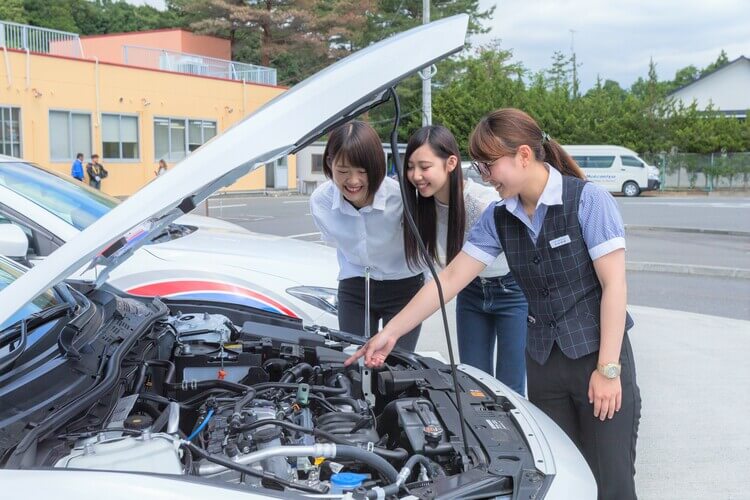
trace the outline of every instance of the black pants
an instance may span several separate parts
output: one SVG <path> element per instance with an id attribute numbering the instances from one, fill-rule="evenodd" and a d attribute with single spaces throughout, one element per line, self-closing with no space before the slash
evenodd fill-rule
<path id="1" fill-rule="evenodd" d="M 588 390 L 590 378 L 597 365 L 598 351 L 577 359 L 571 359 L 564 355 L 555 342 L 549 358 L 544 365 L 540 365 L 527 355 L 527 376 L 529 400 L 543 411 L 563 429 L 580 450 L 590 467 L 597 482 L 599 500 L 636 499 L 634 476 L 637 434 L 641 409 L 641 398 L 637 383 L 632 350 L 627 333 L 624 335 L 620 357 L 622 394 L 621 410 L 610 420 L 601 421 L 593 416 L 593 406 L 588 399 Z"/>
<path id="2" fill-rule="evenodd" d="M 387 280 L 379 281 L 370 279 L 370 336 L 378 332 L 378 324 L 381 318 L 385 326 L 411 299 L 422 287 L 424 279 L 421 274 L 416 276 L 399 280 Z M 339 280 L 338 293 L 338 317 L 340 330 L 364 337 L 365 299 L 365 278 L 358 277 Z M 418 340 L 421 324 L 399 339 L 396 347 L 414 352 Z"/>

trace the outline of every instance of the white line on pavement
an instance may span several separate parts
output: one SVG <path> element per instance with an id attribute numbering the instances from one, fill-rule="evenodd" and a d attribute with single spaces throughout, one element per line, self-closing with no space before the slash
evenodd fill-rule
<path id="1" fill-rule="evenodd" d="M 284 204 L 288 204 L 305 203 L 309 203 L 309 200 L 293 200 L 289 201 L 285 201 L 281 202 Z"/>
<path id="2" fill-rule="evenodd" d="M 308 233 L 304 233 L 286 236 L 286 238 L 299 238 L 312 236 L 321 234 L 318 232 L 312 232 Z"/>
<path id="3" fill-rule="evenodd" d="M 241 204 L 222 204 L 210 206 L 210 209 L 217 209 L 230 208 L 243 207 L 247 206 L 246 202 Z"/>

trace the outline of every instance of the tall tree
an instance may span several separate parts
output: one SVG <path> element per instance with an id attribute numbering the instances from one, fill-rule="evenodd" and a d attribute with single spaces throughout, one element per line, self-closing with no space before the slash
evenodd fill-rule
<path id="1" fill-rule="evenodd" d="M 339 0 L 172 0 L 171 4 L 187 21 L 190 27 L 199 32 L 227 37 L 232 42 L 233 59 L 277 68 L 281 83 L 293 84 L 350 51 L 353 45 L 352 38 L 364 28 L 368 11 L 374 7 L 374 0 L 356 0 L 355 2 Z"/>
<path id="2" fill-rule="evenodd" d="M 729 62 L 726 52 L 722 49 L 719 55 L 716 60 L 712 63 L 706 66 L 701 72 L 701 76 L 705 76 L 707 74 L 725 65 Z"/>

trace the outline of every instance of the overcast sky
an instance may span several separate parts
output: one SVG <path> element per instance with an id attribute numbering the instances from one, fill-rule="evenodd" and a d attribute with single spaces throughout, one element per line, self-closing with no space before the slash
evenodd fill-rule
<path id="1" fill-rule="evenodd" d="M 653 56 L 660 80 L 673 79 L 676 70 L 691 64 L 700 68 L 714 61 L 723 48 L 730 61 L 742 55 L 750 58 L 750 0 L 479 0 L 483 9 L 496 4 L 493 19 L 484 25 L 492 27 L 490 33 L 476 37 L 475 43 L 497 38 L 502 40 L 501 47 L 513 50 L 514 58 L 533 71 L 550 67 L 552 53 L 557 50 L 570 54 L 571 30 L 575 30 L 574 43 L 582 89 L 588 89 L 593 85 L 598 74 L 604 79 L 613 79 L 628 88 L 639 76 L 647 76 L 649 59 Z"/>

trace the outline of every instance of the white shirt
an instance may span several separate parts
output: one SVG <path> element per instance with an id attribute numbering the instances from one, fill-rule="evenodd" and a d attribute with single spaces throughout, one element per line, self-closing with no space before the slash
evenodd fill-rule
<path id="1" fill-rule="evenodd" d="M 317 187 L 310 199 L 311 213 L 324 241 L 336 247 L 340 271 L 338 280 L 356 277 L 364 277 L 368 267 L 372 278 L 378 280 L 398 280 L 421 274 L 421 270 L 413 271 L 408 267 L 404 250 L 402 220 L 403 206 L 398 183 L 393 179 L 386 177 L 374 197 L 372 204 L 358 210 L 345 200 L 340 190 L 330 180 Z"/>
<path id="2" fill-rule="evenodd" d="M 465 206 L 465 228 L 464 241 L 467 241 L 469 233 L 484 211 L 489 205 L 493 205 L 501 199 L 495 189 L 477 183 L 468 178 L 464 183 L 463 193 Z M 446 250 L 449 207 L 441 203 L 435 198 L 437 213 L 437 248 L 441 266 L 446 263 Z M 485 278 L 503 276 L 510 271 L 504 253 L 501 253 L 478 275 Z"/>

